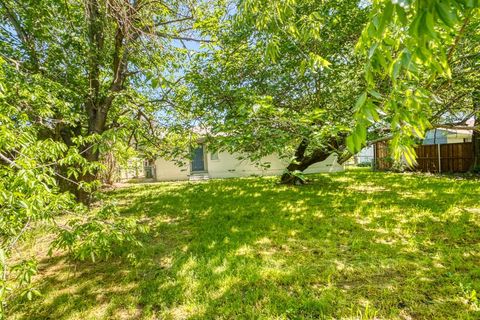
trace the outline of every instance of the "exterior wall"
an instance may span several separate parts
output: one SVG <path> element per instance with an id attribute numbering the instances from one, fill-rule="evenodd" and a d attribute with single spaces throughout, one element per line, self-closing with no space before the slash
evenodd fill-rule
<path id="1" fill-rule="evenodd" d="M 256 175 L 266 176 L 281 175 L 284 171 L 289 162 L 281 159 L 274 155 L 271 155 L 262 159 L 262 163 L 269 162 L 271 167 L 267 168 L 258 167 L 250 161 L 237 159 L 238 155 L 222 152 L 218 152 L 218 160 L 212 160 L 211 153 L 207 151 L 205 165 L 207 172 L 202 174 L 208 175 L 211 178 L 221 178 L 242 177 Z M 184 180 L 188 180 L 190 176 L 190 165 L 186 165 L 182 167 L 178 167 L 174 162 L 159 158 L 156 162 L 156 177 L 158 181 Z M 343 171 L 343 167 L 336 162 L 336 157 L 332 155 L 324 161 L 313 165 L 306 170 L 305 173 L 334 172 Z"/>
<path id="2" fill-rule="evenodd" d="M 304 171 L 304 173 L 312 173 L 331 172 L 329 173 L 344 171 L 344 167 L 336 162 L 337 157 L 334 155 L 330 155 L 327 159 L 321 162 L 314 164 Z"/>
<path id="3" fill-rule="evenodd" d="M 426 132 L 425 137 L 422 144 L 424 145 L 439 144 L 444 144 L 448 143 L 447 136 L 447 132 L 438 129 L 436 130 L 430 130 Z"/>
<path id="4" fill-rule="evenodd" d="M 458 134 L 460 135 L 456 135 L 448 136 L 447 138 L 447 142 L 448 144 L 457 143 L 471 142 L 472 140 L 472 135 L 463 135 Z"/>
<path id="5" fill-rule="evenodd" d="M 372 145 L 362 149 L 356 156 L 355 154 L 356 160 L 356 164 L 368 163 L 372 163 L 372 162 L 374 159 L 374 146 Z"/>
<path id="6" fill-rule="evenodd" d="M 435 130 L 429 130 L 426 134 L 422 144 L 424 145 L 441 144 L 447 144 L 458 143 L 471 142 L 472 137 L 472 133 L 464 132 L 465 130 L 456 130 L 456 132 L 440 129 Z"/>
<path id="7" fill-rule="evenodd" d="M 159 158 L 155 161 L 156 173 L 156 181 L 166 181 L 185 180 L 189 179 L 190 172 L 190 168 L 188 164 L 181 167 L 177 166 L 175 162 L 163 159 L 164 158 Z"/>
<path id="8" fill-rule="evenodd" d="M 270 162 L 270 168 L 266 169 L 255 166 L 255 164 L 247 160 L 238 160 L 235 154 L 231 154 L 226 152 L 219 152 L 218 156 L 218 160 L 211 160 L 211 153 L 209 151 L 207 157 L 208 166 L 207 164 L 208 174 L 211 178 L 221 178 L 238 177 L 256 175 L 278 175 L 282 173 L 287 164 L 279 158 L 272 155 L 262 159 L 262 163 L 266 162 Z"/>

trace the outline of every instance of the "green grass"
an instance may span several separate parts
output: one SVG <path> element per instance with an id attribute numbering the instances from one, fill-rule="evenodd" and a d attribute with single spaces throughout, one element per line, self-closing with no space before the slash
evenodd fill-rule
<path id="1" fill-rule="evenodd" d="M 357 170 L 344 173 L 314 176 L 311 184 L 300 187 L 277 186 L 275 178 L 256 178 L 217 180 L 195 183 L 163 183 L 135 186 L 110 192 L 118 200 L 123 214 L 138 217 L 150 225 L 150 232 L 142 237 L 145 246 L 136 252 L 136 264 L 117 258 L 106 262 L 73 264 L 61 256 L 43 259 L 37 283 L 45 296 L 30 303 L 23 302 L 14 307 L 13 318 L 25 319 L 355 319 L 480 319 L 480 303 L 474 292 L 480 292 L 480 182 L 423 175 L 375 173 Z"/>

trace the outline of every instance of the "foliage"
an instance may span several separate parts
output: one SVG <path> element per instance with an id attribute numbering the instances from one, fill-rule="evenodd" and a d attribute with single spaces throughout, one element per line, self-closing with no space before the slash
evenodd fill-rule
<path id="1" fill-rule="evenodd" d="M 1 272 L 0 287 L 0 318 L 4 316 L 5 309 L 12 297 L 23 296 L 30 300 L 41 292 L 31 284 L 32 278 L 37 272 L 37 263 L 35 255 L 21 254 L 15 253 L 18 247 L 41 226 L 49 226 L 53 232 L 59 232 L 61 236 L 52 243 L 52 249 L 56 247 L 67 247 L 66 242 L 61 242 L 67 234 L 58 222 L 65 214 L 75 212 L 84 219 L 80 220 L 70 219 L 68 225 L 76 232 L 75 236 L 71 236 L 68 245 L 76 258 L 81 258 L 86 254 L 93 257 L 98 254 L 100 246 L 103 254 L 118 246 L 118 242 L 133 241 L 136 224 L 119 216 L 112 225 L 108 225 L 107 207 L 89 217 L 85 214 L 89 211 L 83 205 L 79 205 L 72 194 L 61 190 L 60 183 L 66 180 L 70 183 L 81 174 L 98 170 L 98 164 L 87 162 L 80 152 L 82 144 L 92 140 L 80 139 L 69 146 L 62 142 L 50 138 L 42 139 L 42 132 L 45 128 L 41 118 L 53 113 L 50 103 L 57 106 L 62 103 L 55 99 L 55 88 L 49 88 L 26 81 L 18 71 L 13 69 L 0 58 L 0 185 L 0 232 L 1 236 L 0 253 Z M 79 187 L 89 191 L 96 182 L 82 183 Z M 57 170 L 60 165 L 66 168 L 64 176 Z M 91 246 L 84 245 L 88 241 Z M 43 81 L 38 76 L 37 81 Z M 86 236 L 86 230 L 91 233 Z"/>
<path id="2" fill-rule="evenodd" d="M 215 20 L 214 4 L 192 4 L 188 1 L 172 0 L 167 2 L 141 1 L 128 2 L 115 0 L 61 1 L 2 1 L 0 8 L 2 46 L 0 52 L 8 64 L 15 67 L 22 75 L 24 82 L 18 81 L 17 86 L 34 83 L 50 94 L 52 100 L 46 101 L 37 96 L 36 103 L 27 106 L 35 113 L 42 109 L 49 109 L 48 113 L 39 115 L 42 127 L 40 139 L 49 139 L 62 142 L 69 146 L 75 145 L 75 141 L 83 141 L 83 146 L 76 145 L 84 158 L 89 162 L 95 162 L 117 141 L 122 140 L 125 145 L 143 149 L 147 153 L 166 151 L 170 134 L 177 140 L 183 128 L 181 123 L 175 121 L 175 96 L 172 89 L 181 81 L 181 71 L 190 53 L 185 46 L 186 42 L 202 42 L 202 28 L 210 28 Z M 91 182 L 95 178 L 90 172 L 77 176 L 75 180 Z M 206 20 L 197 24 L 197 19 Z M 16 103 L 12 96 L 11 104 Z M 167 119 L 170 125 L 165 125 Z"/>
<path id="3" fill-rule="evenodd" d="M 480 192 L 480 181 L 430 175 L 383 173 L 357 169 L 343 173 L 307 175 L 311 182 L 301 188 L 279 185 L 275 178 L 249 178 L 138 185 L 116 190 L 109 193 L 116 202 L 122 215 L 131 217 L 150 225 L 148 233 L 142 236 L 143 246 L 135 250 L 137 261 L 134 269 L 127 260 L 76 264 L 76 272 L 60 257 L 46 261 L 35 284 L 41 288 L 45 298 L 26 303 L 20 298 L 12 308 L 12 318 L 99 319 L 132 318 L 140 319 L 175 318 L 212 319 L 216 318 L 311 319 L 420 319 L 476 319 L 480 314 L 478 299 L 480 280 L 478 274 L 480 233 L 479 198 L 470 195 Z"/>
<path id="4" fill-rule="evenodd" d="M 38 292 L 28 284 L 36 270 L 35 255 L 18 260 L 12 256 L 17 246 L 34 234 L 37 227 L 47 225 L 58 231 L 59 237 L 53 244 L 53 248 L 68 249 L 74 258 L 109 257 L 113 249 L 136 241 L 137 224 L 106 209 L 91 212 L 75 200 L 90 203 L 96 199 L 93 193 L 99 186 L 97 175 L 104 167 L 98 162 L 114 145 L 120 148 L 116 155 L 125 153 L 132 146 L 150 153 L 169 138 L 159 120 L 171 118 L 169 94 L 188 51 L 180 45 L 186 41 L 202 41 L 200 29 L 209 25 L 194 25 L 197 18 L 212 22 L 208 5 L 199 4 L 193 7 L 188 1 L 118 1 L 114 0 L 18 1 L 0 1 L 0 202 L 1 214 L 0 221 L 2 273 L 0 296 L 3 314 L 10 297 L 25 293 L 28 299 Z M 68 213 L 77 215 L 63 226 L 58 222 Z M 181 127 L 173 135 L 178 138 Z"/>
<path id="5" fill-rule="evenodd" d="M 373 112 L 386 114 L 390 132 L 394 135 L 391 143 L 395 159 L 399 159 L 403 154 L 411 165 L 415 161 L 415 154 L 412 147 L 418 137 L 423 138 L 425 132 L 431 125 L 430 121 L 435 112 L 434 103 L 440 99 L 438 91 L 445 87 L 446 83 L 462 81 L 465 87 L 472 80 L 478 84 L 478 70 L 478 49 L 480 44 L 478 34 L 480 6 L 478 1 L 450 0 L 423 1 L 405 0 L 394 1 L 386 0 L 373 1 L 369 22 L 365 27 L 356 48 L 368 58 L 364 75 L 366 83 L 365 92 L 357 99 L 356 114 L 357 124 L 354 133 L 348 141 L 350 150 L 359 150 L 365 140 L 364 133 L 368 125 L 367 117 Z M 381 95 L 377 91 L 380 79 L 388 83 L 387 89 Z M 466 80 L 464 75 L 473 73 L 474 78 Z M 449 105 L 451 114 L 459 112 Z M 468 86 L 469 95 L 475 87 Z"/>
<path id="6" fill-rule="evenodd" d="M 117 159 L 129 157 L 132 147 L 151 159 L 159 155 L 181 162 L 199 136 L 206 134 L 213 147 L 245 152 L 247 157 L 260 161 L 264 155 L 275 153 L 292 161 L 286 174 L 302 180 L 302 170 L 332 154 L 349 154 L 344 150 L 357 151 L 368 139 L 392 134 L 395 158 L 405 153 L 410 162 L 414 161 L 411 145 L 429 126 L 479 113 L 472 94 L 478 91 L 478 0 L 377 0 L 372 2 L 295 0 L 281 1 L 242 0 L 232 13 L 225 1 L 168 0 L 164 1 L 76 0 L 1 0 L 0 5 L 0 179 L 1 288 L 2 315 L 11 296 L 22 295 L 31 300 L 39 291 L 30 283 L 37 270 L 35 257 L 14 258 L 14 249 L 39 227 L 46 225 L 59 235 L 52 248 L 67 249 L 75 259 L 107 258 L 127 247 L 138 249 L 137 234 L 145 231 L 142 224 L 121 215 L 110 205 L 91 211 L 77 200 L 89 205 L 96 199 L 95 190 L 99 187 L 98 174 L 109 170 L 98 162 L 113 154 Z"/>
<path id="7" fill-rule="evenodd" d="M 100 259 L 108 259 L 114 254 L 113 250 L 117 250 L 121 248 L 128 248 L 129 257 L 134 257 L 134 248 L 142 245 L 134 234 L 137 231 L 144 234 L 147 230 L 144 226 L 138 224 L 136 220 L 132 218 L 122 218 L 119 213 L 114 203 L 107 203 L 101 207 L 98 211 L 91 215 L 87 216 L 83 215 L 69 219 L 68 224 L 58 229 L 59 234 L 53 242 L 51 249 L 66 249 L 70 252 L 72 257 L 81 261 L 88 259 L 92 261 Z"/>
<path id="8" fill-rule="evenodd" d="M 462 125 L 478 112 L 473 96 L 478 87 L 478 50 L 480 43 L 478 35 L 478 1 L 392 1 L 388 0 L 368 1 L 279 1 L 245 0 L 240 2 L 237 12 L 228 19 L 219 36 L 219 43 L 211 55 L 205 54 L 194 68 L 190 79 L 200 98 L 199 108 L 206 111 L 206 121 L 214 133 L 222 132 L 215 140 L 222 140 L 224 148 L 243 152 L 253 159 L 260 159 L 263 155 L 275 152 L 292 160 L 292 172 L 324 158 L 313 155 L 324 153 L 337 153 L 342 160 L 378 138 L 391 139 L 393 157 L 398 160 L 403 154 L 411 165 L 416 157 L 412 147 L 431 127 Z M 306 151 L 301 150 L 301 143 L 308 145 Z"/>
<path id="9" fill-rule="evenodd" d="M 356 165 L 359 167 L 372 167 L 372 162 L 370 161 L 364 161 L 359 163 Z"/>
<path id="10" fill-rule="evenodd" d="M 31 115 L 19 104 L 12 105 L 8 102 L 9 95 L 15 92 L 18 102 L 35 103 L 38 98 L 48 100 L 52 98 L 49 92 L 34 84 L 19 90 L 13 90 L 16 81 L 23 80 L 14 76 L 15 70 L 10 70 L 0 57 L 0 156 L 2 163 L 0 167 L 0 205 L 1 209 L 0 224 L 1 243 L 0 256 L 2 275 L 0 287 L 1 317 L 11 290 L 17 291 L 31 299 L 33 293 L 38 294 L 38 291 L 30 286 L 31 277 L 36 273 L 36 263 L 29 258 L 16 262 L 12 265 L 8 263 L 13 250 L 20 239 L 36 222 L 47 220 L 75 206 L 75 201 L 71 195 L 60 192 L 57 184 L 55 166 L 61 163 L 68 163 L 72 165 L 70 174 L 74 175 L 84 162 L 77 159 L 83 159 L 74 148 L 69 148 L 65 145 L 50 139 L 42 141 L 38 141 L 39 129 L 32 120 Z M 50 111 L 46 108 L 36 108 L 36 115 L 46 114 Z M 89 170 L 86 165 L 83 170 Z M 12 279 L 17 279 L 12 284 Z"/>
<path id="11" fill-rule="evenodd" d="M 264 156 L 274 153 L 290 161 L 295 168 L 289 166 L 288 172 L 301 171 L 330 153 L 342 153 L 345 148 L 343 141 L 354 125 L 353 105 L 362 88 L 361 81 L 362 61 L 355 56 L 353 48 L 367 19 L 368 9 L 360 8 L 355 2 L 321 1 L 302 1 L 294 4 L 260 1 L 242 1 L 236 14 L 227 19 L 221 33 L 216 36 L 219 40 L 211 50 L 197 56 L 187 78 L 191 84 L 200 118 L 211 133 L 210 144 L 217 148 L 225 149 L 231 152 L 238 152 L 252 160 L 261 162 Z M 303 152 L 296 152 L 303 147 Z"/>
<path id="12" fill-rule="evenodd" d="M 116 140 L 108 144 L 110 148 L 101 154 L 100 161 L 104 165 L 104 169 L 100 172 L 99 177 L 101 181 L 105 184 L 111 185 L 119 180 L 119 173 L 122 168 L 128 167 L 129 161 L 131 159 L 138 157 L 139 153 L 132 147 L 127 145 L 124 141 L 120 140 Z"/>

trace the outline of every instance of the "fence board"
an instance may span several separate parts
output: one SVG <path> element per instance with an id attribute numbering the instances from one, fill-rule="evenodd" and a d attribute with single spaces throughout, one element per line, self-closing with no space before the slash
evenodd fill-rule
<path id="1" fill-rule="evenodd" d="M 386 170 L 391 169 L 393 163 L 391 160 L 389 153 L 388 146 L 387 142 L 379 142 L 375 144 L 375 163 L 376 169 L 381 170 Z"/>
<path id="2" fill-rule="evenodd" d="M 417 155 L 417 165 L 413 170 L 424 172 L 438 173 L 439 172 L 466 172 L 471 169 L 474 161 L 474 146 L 472 142 L 463 142 L 465 143 L 441 144 L 440 147 L 437 145 L 421 145 L 415 148 Z M 388 145 L 384 142 L 376 144 L 375 155 L 376 168 L 380 170 L 386 170 L 391 169 L 392 163 L 389 159 Z M 440 148 L 440 165 L 439 163 L 438 152 Z"/>

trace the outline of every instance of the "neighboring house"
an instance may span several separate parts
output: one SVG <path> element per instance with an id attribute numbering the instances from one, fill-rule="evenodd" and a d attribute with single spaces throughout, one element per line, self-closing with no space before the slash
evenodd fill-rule
<path id="1" fill-rule="evenodd" d="M 224 178 L 250 176 L 264 176 L 281 175 L 284 171 L 288 164 L 288 161 L 280 159 L 278 156 L 271 155 L 262 159 L 261 163 L 269 163 L 269 168 L 260 167 L 247 160 L 240 160 L 238 154 L 233 154 L 226 152 L 212 152 L 207 149 L 205 144 L 201 144 L 193 152 L 193 159 L 182 166 L 178 166 L 175 162 L 160 158 L 155 161 L 156 173 L 156 180 L 161 181 L 184 180 L 199 180 L 211 178 Z M 332 172 L 344 171 L 343 167 L 336 162 L 336 156 L 333 155 L 324 161 L 313 165 L 306 170 L 305 173 Z"/>
<path id="2" fill-rule="evenodd" d="M 460 129 L 450 128 L 439 128 L 430 130 L 426 133 L 425 138 L 422 144 L 425 145 L 442 144 L 463 143 L 468 142 L 472 142 L 473 134 L 473 130 L 467 130 L 464 128 Z M 475 122 L 475 118 L 473 117 L 466 121 L 465 126 L 468 127 L 474 127 Z"/>
<path id="3" fill-rule="evenodd" d="M 427 132 L 423 141 L 422 145 L 443 144 L 461 143 L 468 142 L 472 142 L 473 130 L 457 129 L 453 129 L 439 128 L 437 129 L 431 130 Z"/>

